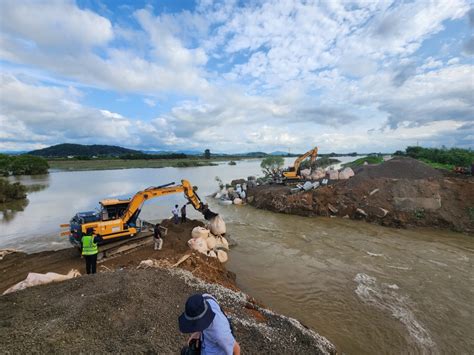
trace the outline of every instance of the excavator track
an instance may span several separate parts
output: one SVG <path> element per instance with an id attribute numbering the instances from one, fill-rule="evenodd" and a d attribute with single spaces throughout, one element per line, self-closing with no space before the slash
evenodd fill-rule
<path id="1" fill-rule="evenodd" d="M 135 236 L 129 239 L 119 241 L 106 244 L 99 246 L 99 252 L 97 258 L 98 262 L 104 261 L 112 258 L 118 255 L 125 254 L 132 251 L 137 248 L 147 245 L 151 245 L 153 242 L 153 232 L 149 231 L 144 232 L 140 232 Z"/>

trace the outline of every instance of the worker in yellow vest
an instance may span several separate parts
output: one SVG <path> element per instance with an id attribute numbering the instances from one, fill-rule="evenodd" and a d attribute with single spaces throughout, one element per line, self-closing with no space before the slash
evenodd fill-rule
<path id="1" fill-rule="evenodd" d="M 81 240 L 82 250 L 82 255 L 84 256 L 86 263 L 86 270 L 87 274 L 95 274 L 96 272 L 97 257 L 98 251 L 98 243 L 102 241 L 102 237 L 93 235 L 93 228 L 88 228 L 86 235 L 82 236 Z"/>

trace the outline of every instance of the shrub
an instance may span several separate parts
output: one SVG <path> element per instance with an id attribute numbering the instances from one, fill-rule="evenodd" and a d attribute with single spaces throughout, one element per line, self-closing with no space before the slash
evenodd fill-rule
<path id="1" fill-rule="evenodd" d="M 47 162 L 44 158 L 28 155 L 21 155 L 19 156 L 12 157 L 13 159 L 10 165 L 10 170 L 13 175 L 28 175 L 47 174 L 49 166 Z"/>
<path id="2" fill-rule="evenodd" d="M 17 182 L 11 184 L 8 180 L 0 179 L 0 203 L 8 202 L 14 200 L 22 199 L 26 198 L 26 187 Z"/>

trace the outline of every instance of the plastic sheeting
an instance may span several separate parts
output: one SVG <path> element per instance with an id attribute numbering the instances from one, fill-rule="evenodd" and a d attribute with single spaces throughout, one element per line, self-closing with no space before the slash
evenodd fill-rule
<path id="1" fill-rule="evenodd" d="M 78 270 L 72 269 L 66 275 L 50 272 L 45 274 L 37 273 L 29 273 L 26 279 L 16 284 L 5 291 L 4 291 L 3 295 L 7 294 L 28 288 L 34 286 L 56 282 L 64 281 L 70 279 L 77 277 L 81 275 Z"/>

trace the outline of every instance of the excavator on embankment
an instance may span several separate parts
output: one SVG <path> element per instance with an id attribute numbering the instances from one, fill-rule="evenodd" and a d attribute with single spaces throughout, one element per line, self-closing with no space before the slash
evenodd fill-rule
<path id="1" fill-rule="evenodd" d="M 70 230 L 60 234 L 64 236 L 69 236 L 70 243 L 75 246 L 81 248 L 81 237 L 86 234 L 91 227 L 96 235 L 101 236 L 103 240 L 102 244 L 108 244 L 100 249 L 104 257 L 106 251 L 110 252 L 118 247 L 122 250 L 127 250 L 142 244 L 142 239 L 150 239 L 152 233 L 145 227 L 146 223 L 139 222 L 138 217 L 145 201 L 162 196 L 183 192 L 185 197 L 194 208 L 203 214 L 205 219 L 210 221 L 218 215 L 210 210 L 207 205 L 203 203 L 188 180 L 181 180 L 181 184 L 176 186 L 174 182 L 159 186 L 151 187 L 138 192 L 130 199 L 107 199 L 100 201 L 101 208 L 99 212 L 94 211 L 80 212 L 73 216 L 69 224 L 62 224 L 61 227 L 66 227 Z M 136 243 L 128 243 L 132 239 Z M 149 222 L 147 226 L 152 226 Z"/>
<path id="2" fill-rule="evenodd" d="M 315 147 L 297 158 L 292 166 L 288 168 L 282 172 L 283 178 L 283 182 L 292 182 L 292 181 L 296 182 L 301 180 L 304 178 L 300 174 L 300 165 L 306 158 L 310 157 L 310 164 L 313 164 L 316 160 L 318 153 L 318 147 Z"/>

